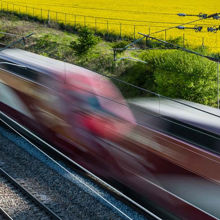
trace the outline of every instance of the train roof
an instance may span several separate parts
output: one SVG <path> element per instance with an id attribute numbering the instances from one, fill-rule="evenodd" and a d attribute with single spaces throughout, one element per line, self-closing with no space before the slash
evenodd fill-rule
<path id="1" fill-rule="evenodd" d="M 129 121 L 134 122 L 133 116 L 128 109 L 124 100 L 117 88 L 102 76 L 99 74 L 78 66 L 60 61 L 33 53 L 29 52 L 19 49 L 7 49 L 0 52 L 0 59 L 21 65 L 31 69 L 36 70 L 42 73 L 49 74 L 56 74 L 60 75 L 65 74 L 65 77 L 61 78 L 64 80 L 68 79 L 70 85 L 81 90 L 81 91 L 96 95 L 97 96 L 101 106 L 105 109 Z M 76 77 L 71 77 L 74 73 Z"/>
<path id="2" fill-rule="evenodd" d="M 8 62 L 12 62 L 26 67 L 43 73 L 53 74 L 53 73 L 57 74 L 61 74 L 66 72 L 71 73 L 91 74 L 96 74 L 93 72 L 78 66 L 54 59 L 39 55 L 34 53 L 19 49 L 6 49 L 0 52 L 0 59 L 2 59 Z"/>
<path id="3" fill-rule="evenodd" d="M 160 98 L 138 98 L 134 99 L 129 99 L 128 103 L 136 105 L 151 112 L 157 113 L 162 116 L 174 119 L 188 124 L 195 125 L 195 126 L 215 133 L 219 135 L 220 133 L 220 110 L 212 107 L 184 100 L 176 99 L 171 100 Z"/>
<path id="4" fill-rule="evenodd" d="M 161 113 L 174 113 L 178 115 L 180 113 L 175 109 L 180 109 L 180 111 L 189 111 L 200 112 L 208 115 L 209 114 L 220 118 L 220 110 L 216 108 L 209 106 L 193 102 L 187 100 L 179 99 L 172 99 L 157 97 L 153 97 L 151 98 L 138 98 L 130 99 L 129 102 L 137 105 L 152 111 L 157 111 Z"/>

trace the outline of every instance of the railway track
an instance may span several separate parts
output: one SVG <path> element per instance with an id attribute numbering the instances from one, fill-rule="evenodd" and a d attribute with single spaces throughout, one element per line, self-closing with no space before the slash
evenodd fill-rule
<path id="1" fill-rule="evenodd" d="M 9 216 L 11 215 L 8 215 L 8 214 L 4 209 L 0 208 L 0 219 L 5 220 L 11 220 L 13 219 Z"/>
<path id="2" fill-rule="evenodd" d="M 4 169 L 0 168 L 0 184 L 1 182 L 0 192 L 3 191 L 4 193 L 1 200 L 0 201 L 0 206 L 2 207 L 0 210 L 1 216 L 5 219 L 13 219 L 10 215 L 11 209 L 10 211 L 11 206 L 9 209 L 9 204 L 13 204 L 16 200 L 16 205 L 20 205 L 24 206 L 27 211 L 26 214 L 22 213 L 23 214 L 23 218 L 30 219 L 32 215 L 40 219 L 42 218 L 46 220 L 47 219 L 61 220 L 61 218 L 50 209 L 41 202 L 33 195 L 5 171 Z"/>
<path id="3" fill-rule="evenodd" d="M 149 206 L 149 209 L 144 206 L 128 195 L 125 194 L 116 187 L 101 179 L 86 169 L 57 150 L 54 147 L 47 143 L 39 137 L 32 133 L 21 125 L 16 122 L 12 119 L 7 117 L 8 116 L 0 114 L 0 121 L 5 125 L 22 137 L 34 146 L 39 149 L 49 157 L 51 158 L 59 164 L 62 164 L 66 170 L 76 170 L 82 174 L 86 176 L 86 178 L 91 178 L 93 182 L 95 180 L 98 186 L 105 190 L 109 190 L 109 193 L 127 205 L 134 209 L 148 220 L 160 220 L 165 218 L 168 219 L 167 216 L 161 215 L 159 210 L 155 209 L 151 206 Z M 126 219 L 133 219 L 125 214 L 125 213 L 116 207 L 109 201 L 102 197 L 102 195 L 97 195 L 102 199 L 111 206 L 118 212 L 122 214 Z"/>
<path id="4" fill-rule="evenodd" d="M 15 133 L 0 123 L 0 167 L 7 171 L 7 173 L 11 176 L 41 202 L 56 213 L 62 220 L 75 219 L 114 219 L 120 220 L 125 219 L 137 219 L 142 220 L 146 218 L 138 218 L 134 217 L 128 213 L 128 217 L 122 210 L 120 214 L 121 206 L 118 212 L 113 208 L 108 206 L 105 202 L 97 199 L 93 194 L 89 192 L 77 182 L 78 175 L 73 173 L 72 176 L 54 163 L 45 155 L 33 147 Z M 1 199 L 8 198 L 7 194 L 9 190 L 2 190 L 0 186 L 0 206 L 5 211 L 13 217 L 13 219 L 32 219 L 23 217 L 22 214 L 29 210 L 28 205 L 24 210 L 23 205 L 20 206 L 15 196 L 13 198 L 12 204 L 7 202 L 6 206 L 1 206 Z M 2 217 L 4 213 L 0 214 L 0 219 L 6 219 Z M 1 180 L 1 174 L 0 177 L 0 185 L 2 187 Z M 116 206 L 120 205 L 116 201 Z M 36 220 L 36 215 L 32 217 Z M 46 215 L 44 219 L 49 219 Z M 8 211 L 10 207 L 11 213 Z"/>

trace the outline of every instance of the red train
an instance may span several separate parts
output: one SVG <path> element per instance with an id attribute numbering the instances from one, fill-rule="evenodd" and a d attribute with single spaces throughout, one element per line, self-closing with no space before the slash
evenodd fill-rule
<path id="1" fill-rule="evenodd" d="M 70 157 L 97 175 L 106 179 L 112 179 L 127 187 L 154 205 L 158 210 L 166 212 L 166 216 L 175 219 L 220 219 L 220 211 L 219 207 L 220 201 L 220 158 L 217 151 L 211 151 L 195 144 L 190 144 L 187 140 L 176 138 L 160 130 L 160 126 L 149 128 L 153 123 L 152 119 L 145 120 L 148 124 L 141 124 L 136 122 L 141 114 L 141 119 L 149 118 L 134 104 L 128 105 L 117 88 L 108 80 L 100 75 L 80 67 L 17 49 L 8 49 L 0 52 L 0 106 L 1 116 L 6 116 L 16 121 L 51 144 Z"/>

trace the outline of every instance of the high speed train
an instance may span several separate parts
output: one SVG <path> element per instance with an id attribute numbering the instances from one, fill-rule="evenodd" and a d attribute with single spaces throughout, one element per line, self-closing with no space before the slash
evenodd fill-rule
<path id="1" fill-rule="evenodd" d="M 7 49 L 0 52 L 0 118 L 6 118 L 11 122 L 15 121 L 28 131 L 39 136 L 45 141 L 56 147 L 60 151 L 101 178 L 112 180 L 129 189 L 152 206 L 166 219 L 220 219 L 220 205 L 220 157 L 214 142 L 214 149 L 202 146 L 197 142 L 183 138 L 194 135 L 193 129 L 184 136 L 165 131 L 170 129 L 168 124 L 162 122 L 160 117 L 152 117 L 152 111 L 146 109 L 142 102 L 135 100 L 127 102 L 113 83 L 101 75 L 80 67 L 18 49 Z M 182 120 L 181 128 L 179 124 L 177 129 L 185 131 L 185 125 Z M 163 116 L 168 120 L 171 118 Z"/>
<path id="2" fill-rule="evenodd" d="M 150 97 L 146 98 L 137 98 L 129 100 L 129 104 L 131 105 L 131 109 L 138 109 L 137 118 L 139 124 L 145 125 L 162 132 L 178 138 L 188 142 L 194 144 L 198 145 L 203 148 L 218 154 L 220 153 L 220 110 L 212 107 L 184 100 L 176 99 L 169 99 L 165 97 Z"/>

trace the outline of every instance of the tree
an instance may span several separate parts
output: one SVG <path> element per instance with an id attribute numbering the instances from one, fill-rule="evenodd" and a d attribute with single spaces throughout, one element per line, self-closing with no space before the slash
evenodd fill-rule
<path id="1" fill-rule="evenodd" d="M 166 96 L 175 98 L 179 98 L 203 104 L 215 106 L 217 98 L 217 72 L 215 63 L 204 58 L 195 55 L 180 51 L 169 51 L 171 52 L 164 53 L 160 56 L 154 59 L 154 73 L 156 88 L 157 92 Z"/>
<path id="2" fill-rule="evenodd" d="M 75 51 L 77 55 L 81 55 L 85 54 L 93 47 L 98 43 L 99 39 L 99 38 L 94 35 L 93 31 L 86 26 L 79 28 L 79 37 L 76 41 L 72 41 L 70 44 L 70 47 L 75 50 Z"/>

